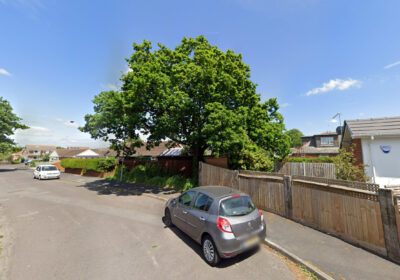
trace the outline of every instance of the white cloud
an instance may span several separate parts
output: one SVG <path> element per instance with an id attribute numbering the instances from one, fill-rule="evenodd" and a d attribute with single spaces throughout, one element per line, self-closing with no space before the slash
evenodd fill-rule
<path id="1" fill-rule="evenodd" d="M 334 90 L 346 90 L 352 87 L 361 87 L 361 81 L 348 78 L 350 79 L 344 80 L 340 79 L 330 80 L 330 81 L 323 84 L 322 87 L 312 89 L 305 94 L 307 96 L 314 95 Z"/>
<path id="2" fill-rule="evenodd" d="M 291 104 L 287 103 L 284 103 L 279 106 L 282 108 L 284 108 L 289 106 Z"/>
<path id="3" fill-rule="evenodd" d="M 37 126 L 29 126 L 31 127 L 27 130 L 42 131 L 49 131 L 49 129 L 45 127 Z"/>
<path id="4" fill-rule="evenodd" d="M 2 75 L 11 76 L 11 75 L 6 69 L 2 68 L 0 68 L 0 75 Z"/>
<path id="5" fill-rule="evenodd" d="M 400 61 L 397 61 L 397 62 L 384 66 L 384 69 L 389 69 L 398 65 L 400 65 Z"/>
<path id="6" fill-rule="evenodd" d="M 338 123 L 338 120 L 334 119 L 332 119 L 328 122 L 334 123 Z"/>
<path id="7" fill-rule="evenodd" d="M 365 116 L 365 113 L 362 112 L 357 115 L 361 116 Z"/>

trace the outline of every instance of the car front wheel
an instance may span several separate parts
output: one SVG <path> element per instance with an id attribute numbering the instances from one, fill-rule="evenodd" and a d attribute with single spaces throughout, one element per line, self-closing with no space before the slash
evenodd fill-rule
<path id="1" fill-rule="evenodd" d="M 207 235 L 203 238 L 202 242 L 203 256 L 206 261 L 209 265 L 213 266 L 217 265 L 220 261 L 220 257 L 218 253 L 217 249 L 214 242 L 211 237 Z"/>

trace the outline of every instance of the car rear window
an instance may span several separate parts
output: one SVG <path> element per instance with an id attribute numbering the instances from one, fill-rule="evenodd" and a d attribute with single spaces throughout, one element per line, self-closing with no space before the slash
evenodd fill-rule
<path id="1" fill-rule="evenodd" d="M 58 170 L 56 166 L 43 166 L 42 169 L 42 171 L 57 171 Z"/>
<path id="2" fill-rule="evenodd" d="M 220 204 L 220 209 L 219 211 L 221 216 L 228 216 L 226 217 L 235 216 L 241 216 L 246 215 L 254 211 L 255 207 L 250 197 L 246 196 L 233 196 L 233 197 L 226 199 L 222 200 Z"/>

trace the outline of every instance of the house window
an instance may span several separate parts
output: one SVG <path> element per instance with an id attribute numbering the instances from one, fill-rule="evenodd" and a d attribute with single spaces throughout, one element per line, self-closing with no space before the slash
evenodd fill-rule
<path id="1" fill-rule="evenodd" d="M 334 144 L 334 138 L 332 137 L 321 137 L 321 146 L 333 146 Z"/>

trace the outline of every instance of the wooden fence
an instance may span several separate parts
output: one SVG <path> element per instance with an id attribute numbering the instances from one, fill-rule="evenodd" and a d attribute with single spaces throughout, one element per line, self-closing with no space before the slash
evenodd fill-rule
<path id="1" fill-rule="evenodd" d="M 294 162 L 288 162 L 284 163 L 277 163 L 275 167 L 275 172 L 287 175 L 293 175 L 313 177 L 319 177 L 331 179 L 336 179 L 336 169 L 334 163 L 316 163 Z"/>
<path id="2" fill-rule="evenodd" d="M 303 176 L 289 176 L 281 174 L 260 172 L 242 171 L 234 171 L 201 163 L 199 171 L 199 185 L 216 185 L 232 187 L 249 194 L 258 208 L 272 212 L 327 233 L 334 235 L 348 242 L 362 247 L 400 263 L 400 213 L 391 189 L 379 189 L 378 185 L 358 183 L 356 184 L 338 180 L 317 179 Z"/>

